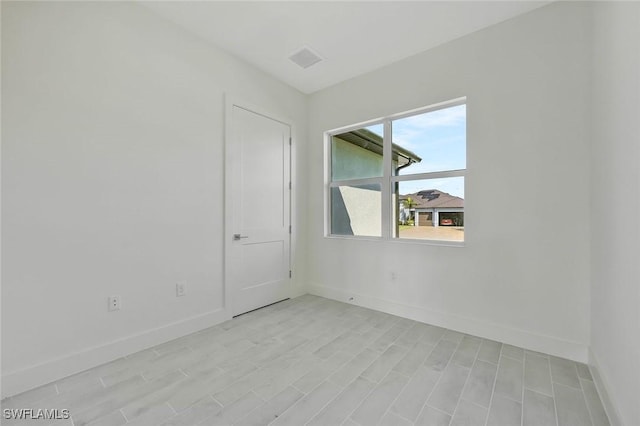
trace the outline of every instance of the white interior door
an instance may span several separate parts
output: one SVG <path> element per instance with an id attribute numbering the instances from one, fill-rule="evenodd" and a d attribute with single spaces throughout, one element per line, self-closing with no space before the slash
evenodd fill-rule
<path id="1" fill-rule="evenodd" d="M 289 125 L 235 104 L 231 103 L 226 111 L 231 115 L 226 143 L 226 229 L 226 282 L 227 299 L 233 316 L 279 301 L 290 296 L 290 193 L 291 129 Z"/>

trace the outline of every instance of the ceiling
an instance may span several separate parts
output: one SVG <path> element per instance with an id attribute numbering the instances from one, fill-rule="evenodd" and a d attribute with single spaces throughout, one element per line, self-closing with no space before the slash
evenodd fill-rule
<path id="1" fill-rule="evenodd" d="M 179 25 L 305 93 L 311 93 L 378 68 L 550 3 L 546 1 L 374 1 L 342 2 L 316 1 L 284 2 L 260 1 L 255 2 L 183 1 L 150 1 L 139 3 Z M 303 70 L 287 58 L 306 45 L 325 60 Z"/>

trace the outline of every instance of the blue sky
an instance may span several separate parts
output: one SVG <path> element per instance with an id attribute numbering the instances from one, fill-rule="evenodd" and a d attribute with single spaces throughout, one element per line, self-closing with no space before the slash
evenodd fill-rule
<path id="1" fill-rule="evenodd" d="M 466 104 L 452 107 L 413 116 L 392 121 L 392 137 L 393 143 L 413 152 L 422 158 L 421 162 L 402 169 L 400 175 L 448 170 L 466 169 Z M 424 189 L 437 189 L 464 198 L 464 177 L 426 180 L 400 183 L 400 190 L 401 194 L 413 193 Z M 383 131 L 382 124 L 367 128 L 382 135 Z"/>

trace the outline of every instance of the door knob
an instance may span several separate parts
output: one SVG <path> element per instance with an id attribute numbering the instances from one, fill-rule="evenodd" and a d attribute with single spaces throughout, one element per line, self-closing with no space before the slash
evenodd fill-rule
<path id="1" fill-rule="evenodd" d="M 236 241 L 242 239 L 248 238 L 248 236 L 243 236 L 240 234 L 233 234 L 233 240 Z"/>

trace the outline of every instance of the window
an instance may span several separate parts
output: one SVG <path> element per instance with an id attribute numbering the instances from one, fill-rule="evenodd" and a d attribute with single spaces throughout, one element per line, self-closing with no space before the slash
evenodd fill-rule
<path id="1" fill-rule="evenodd" d="M 327 235 L 344 236 L 441 241 L 464 241 L 464 183 L 466 167 L 466 106 L 464 98 L 390 117 L 360 126 L 352 126 L 327 133 L 327 225 Z"/>

